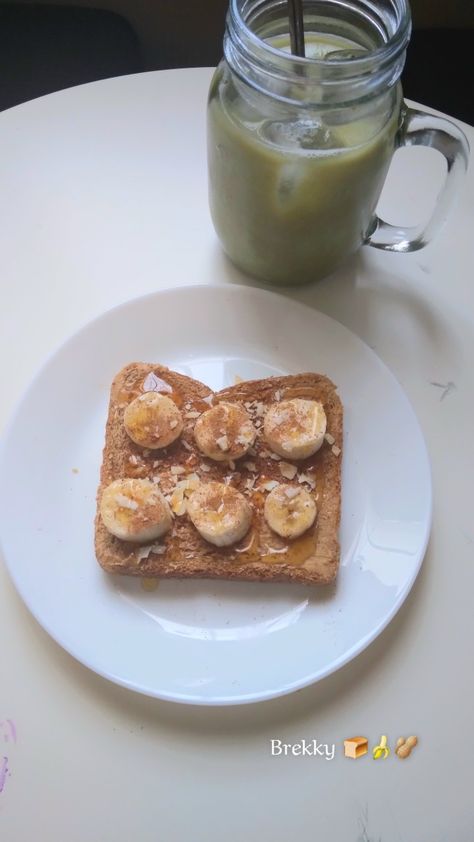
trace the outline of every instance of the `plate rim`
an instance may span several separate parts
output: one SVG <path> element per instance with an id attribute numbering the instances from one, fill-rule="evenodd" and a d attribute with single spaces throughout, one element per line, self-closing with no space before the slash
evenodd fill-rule
<path id="1" fill-rule="evenodd" d="M 325 321 L 335 323 L 368 352 L 389 378 L 395 383 L 402 395 L 416 425 L 427 473 L 428 487 L 426 491 L 427 515 L 425 520 L 423 537 L 417 559 L 411 574 L 397 596 L 390 610 L 370 632 L 336 660 L 332 660 L 327 666 L 292 682 L 263 691 L 232 695 L 206 697 L 146 688 L 94 665 L 60 640 L 48 623 L 39 617 L 15 574 L 14 566 L 9 563 L 3 544 L 1 518 L 0 523 L 0 551 L 6 571 L 18 595 L 34 619 L 53 641 L 84 667 L 108 681 L 148 697 L 174 703 L 208 707 L 253 704 L 284 696 L 315 684 L 344 667 L 369 647 L 391 622 L 409 595 L 418 576 L 426 555 L 433 524 L 433 488 L 432 467 L 424 433 L 410 399 L 395 374 L 373 349 L 356 333 L 336 319 L 311 305 L 272 289 L 237 284 L 227 285 L 216 283 L 190 284 L 167 287 L 142 295 L 129 298 L 102 311 L 86 321 L 59 343 L 46 355 L 30 377 L 10 411 L 4 428 L 0 436 L 0 473 L 4 461 L 8 440 L 30 391 L 36 382 L 66 347 L 76 341 L 93 326 L 134 305 L 138 306 L 156 298 L 178 295 L 186 296 L 190 291 L 212 290 L 215 295 L 246 296 L 262 299 L 273 298 L 306 312 L 312 311 Z"/>

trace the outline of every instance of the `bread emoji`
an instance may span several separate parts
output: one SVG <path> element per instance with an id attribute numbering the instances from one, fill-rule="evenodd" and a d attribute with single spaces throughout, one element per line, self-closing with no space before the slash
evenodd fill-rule
<path id="1" fill-rule="evenodd" d="M 344 740 L 344 753 L 346 757 L 356 759 L 368 753 L 368 738 L 357 736 Z"/>

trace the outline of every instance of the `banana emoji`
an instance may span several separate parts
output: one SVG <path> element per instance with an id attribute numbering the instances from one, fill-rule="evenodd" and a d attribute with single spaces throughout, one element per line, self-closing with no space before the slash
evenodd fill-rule
<path id="1" fill-rule="evenodd" d="M 187 511 L 190 519 L 202 537 L 210 543 L 216 546 L 228 546 L 241 540 L 245 535 L 250 527 L 252 516 L 252 510 L 246 498 L 239 492 L 230 486 L 217 482 L 210 482 L 202 485 L 190 495 L 187 505 Z"/>
<path id="2" fill-rule="evenodd" d="M 301 535 L 313 525 L 317 511 L 315 502 L 307 490 L 287 484 L 280 484 L 269 493 L 265 501 L 264 510 L 264 516 L 271 529 L 283 538 L 295 538 Z"/>
<path id="3" fill-rule="evenodd" d="M 116 480 L 106 487 L 103 492 L 100 503 L 100 512 L 102 520 L 107 530 L 116 537 L 122 540 L 133 542 L 145 542 L 154 540 L 160 537 L 169 530 L 172 524 L 172 516 L 167 502 L 155 484 L 149 480 L 127 478 Z"/>
<path id="4" fill-rule="evenodd" d="M 149 449 L 158 449 L 167 447 L 179 437 L 183 429 L 183 420 L 180 412 L 174 401 L 168 397 L 155 392 L 147 392 L 133 400 L 127 407 L 124 414 L 124 425 L 127 433 L 134 443 Z"/>
<path id="5" fill-rule="evenodd" d="M 301 460 L 313 455 L 322 445 L 326 431 L 326 415 L 322 404 L 316 401 L 298 398 L 273 403 L 267 412 L 264 423 L 264 437 L 270 448 L 279 455 L 290 459 Z"/>
<path id="6" fill-rule="evenodd" d="M 236 404 L 221 402 L 205 412 L 197 419 L 194 429 L 194 437 L 199 450 L 206 456 L 216 461 L 236 460 L 245 455 L 255 441 L 256 431 L 248 414 L 244 408 Z"/>
<path id="7" fill-rule="evenodd" d="M 374 759 L 380 759 L 382 756 L 384 760 L 390 755 L 390 749 L 387 744 L 387 736 L 383 735 L 380 740 L 380 744 L 375 746 L 372 751 Z"/>

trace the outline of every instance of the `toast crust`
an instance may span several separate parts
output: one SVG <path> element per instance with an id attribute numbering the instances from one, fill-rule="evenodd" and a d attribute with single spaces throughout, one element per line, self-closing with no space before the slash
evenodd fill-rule
<path id="1" fill-rule="evenodd" d="M 343 433 L 343 409 L 334 384 L 324 375 L 308 373 L 243 382 L 214 393 L 204 384 L 160 365 L 137 362 L 128 365 L 114 377 L 111 389 L 95 522 L 95 546 L 97 559 L 106 572 L 151 578 L 213 578 L 255 581 L 279 581 L 312 584 L 328 584 L 336 578 L 339 564 L 339 532 L 341 499 L 341 457 Z M 300 538 L 289 541 L 271 533 L 263 517 L 265 490 L 258 487 L 270 481 L 289 482 L 283 477 L 277 460 L 272 458 L 262 436 L 258 433 L 253 455 L 241 459 L 232 466 L 205 458 L 200 454 L 194 441 L 193 430 L 197 415 L 221 401 L 241 402 L 253 417 L 257 427 L 262 428 L 265 408 L 275 401 L 296 397 L 319 400 L 325 408 L 328 432 L 334 438 L 334 445 L 325 442 L 316 454 L 296 464 L 299 472 L 291 483 L 298 485 L 300 476 L 316 478 L 311 493 L 316 497 L 318 513 L 314 526 Z M 150 549 L 117 539 L 106 530 L 99 515 L 99 503 L 103 489 L 115 479 L 131 476 L 153 479 L 159 477 L 159 486 L 165 495 L 173 492 L 177 480 L 194 473 L 204 481 L 226 481 L 243 493 L 253 503 L 254 515 L 251 529 L 241 542 L 228 548 L 216 547 L 206 542 L 195 529 L 186 515 L 175 517 L 172 530 Z M 177 403 L 184 417 L 184 431 L 179 439 L 163 451 L 148 451 L 134 444 L 125 432 L 123 418 L 125 408 L 134 397 L 152 388 L 168 395 Z M 171 467 L 184 469 L 179 476 L 172 472 Z"/>

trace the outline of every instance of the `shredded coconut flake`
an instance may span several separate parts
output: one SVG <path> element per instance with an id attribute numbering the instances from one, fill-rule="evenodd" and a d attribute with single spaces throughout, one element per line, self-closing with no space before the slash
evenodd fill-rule
<path id="1" fill-rule="evenodd" d="M 329 445 L 333 445 L 335 444 L 335 440 L 333 436 L 329 433 L 326 433 L 324 437 L 326 441 Z"/>
<path id="2" fill-rule="evenodd" d="M 200 466 L 200 470 L 201 470 L 206 473 L 210 471 L 210 466 L 205 463 L 201 463 Z"/>
<path id="3" fill-rule="evenodd" d="M 162 544 L 153 543 L 155 544 L 143 546 L 139 548 L 136 552 L 135 556 L 137 561 L 139 562 L 149 557 L 150 553 L 163 554 L 166 550 L 166 546 Z"/>
<path id="4" fill-rule="evenodd" d="M 253 462 L 249 461 L 245 461 L 244 463 L 243 461 L 243 467 L 245 467 L 248 471 L 253 472 L 257 471 L 256 464 Z"/>
<path id="5" fill-rule="evenodd" d="M 135 556 L 137 562 L 139 562 L 147 558 L 150 554 L 152 550 L 152 544 L 151 545 L 141 547 L 136 551 Z"/>
<path id="6" fill-rule="evenodd" d="M 194 411 L 187 411 L 185 417 L 189 419 L 195 419 L 199 417 L 201 413 L 197 411 L 193 410 Z"/>
<path id="7" fill-rule="evenodd" d="M 176 419 L 172 419 L 170 423 L 170 429 L 172 429 L 172 430 L 176 428 L 178 424 L 178 422 Z"/>
<path id="8" fill-rule="evenodd" d="M 272 480 L 273 481 L 264 482 L 266 483 L 262 484 L 261 488 L 268 491 L 271 491 L 279 485 L 280 484 L 276 481 Z"/>
<path id="9" fill-rule="evenodd" d="M 120 493 L 116 495 L 116 500 L 117 504 L 123 508 L 133 510 L 137 510 L 139 507 L 138 503 L 130 498 Z"/>
<path id="10" fill-rule="evenodd" d="M 129 463 L 133 465 L 137 465 L 138 463 L 138 459 L 136 455 L 132 454 L 129 458 Z"/>
<path id="11" fill-rule="evenodd" d="M 294 499 L 300 493 L 300 489 L 299 489 L 295 487 L 285 488 L 285 496 L 289 499 Z"/>
<path id="12" fill-rule="evenodd" d="M 162 379 L 158 377 L 151 371 L 144 380 L 142 388 L 144 392 L 148 392 L 152 391 L 159 392 L 172 392 L 172 387 Z"/>
<path id="13" fill-rule="evenodd" d="M 175 515 L 180 516 L 184 515 L 186 511 L 186 503 L 184 497 L 186 481 L 181 481 L 179 484 L 180 487 L 175 489 L 171 496 L 170 501 L 170 505 L 172 510 Z"/>
<path id="14" fill-rule="evenodd" d="M 284 477 L 291 480 L 296 476 L 297 470 L 296 466 L 287 462 L 281 461 L 278 466 L 281 474 Z"/>
<path id="15" fill-rule="evenodd" d="M 183 447 L 188 451 L 192 451 L 192 447 L 191 446 L 188 442 L 183 439 L 182 442 Z"/>
<path id="16" fill-rule="evenodd" d="M 162 544 L 156 544 L 156 543 L 152 545 L 152 552 L 156 554 L 164 554 L 166 550 L 166 546 Z"/>
<path id="17" fill-rule="evenodd" d="M 334 445 L 332 448 L 332 451 L 335 456 L 339 456 L 341 452 L 341 450 L 338 446 Z"/>
<path id="18" fill-rule="evenodd" d="M 178 475 L 182 474 L 186 472 L 185 468 L 181 466 L 177 466 L 173 465 L 172 467 L 171 465 L 170 471 L 172 475 Z"/>
<path id="19" fill-rule="evenodd" d="M 315 482 L 314 478 L 307 474 L 303 473 L 302 473 L 298 475 L 298 481 L 301 485 L 303 483 L 307 483 L 312 488 L 316 487 L 315 486 Z"/>
<path id="20" fill-rule="evenodd" d="M 186 496 L 188 496 L 200 486 L 200 480 L 197 474 L 193 473 L 194 474 L 189 475 L 186 481 L 185 487 L 184 491 Z"/>
<path id="21" fill-rule="evenodd" d="M 203 398 L 203 402 L 204 402 L 210 406 L 212 406 L 213 402 L 214 395 L 212 394 L 209 395 Z"/>
<path id="22" fill-rule="evenodd" d="M 250 541 L 245 547 L 239 548 L 235 548 L 235 552 L 240 553 L 246 552 L 252 547 L 254 540 L 254 534 L 252 534 Z"/>
<path id="23" fill-rule="evenodd" d="M 223 435 L 216 439 L 216 443 L 221 450 L 225 452 L 229 449 L 229 444 L 227 435 L 223 434 L 225 435 Z"/>

